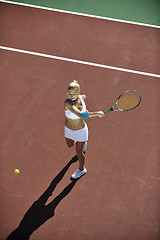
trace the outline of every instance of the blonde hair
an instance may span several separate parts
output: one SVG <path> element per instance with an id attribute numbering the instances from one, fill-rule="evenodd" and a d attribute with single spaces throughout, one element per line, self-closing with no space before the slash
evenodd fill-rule
<path id="1" fill-rule="evenodd" d="M 69 89 L 80 90 L 80 86 L 76 80 L 74 80 L 69 84 L 68 91 Z"/>

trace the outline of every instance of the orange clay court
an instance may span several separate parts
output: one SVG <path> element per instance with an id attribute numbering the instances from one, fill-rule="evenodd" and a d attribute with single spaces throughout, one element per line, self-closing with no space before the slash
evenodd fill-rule
<path id="1" fill-rule="evenodd" d="M 0 201 L 1 205 L 0 230 L 0 240 L 6 239 L 20 225 L 19 233 L 26 232 L 23 239 L 40 240 L 74 240 L 160 240 L 160 180 L 159 141 L 160 117 L 159 107 L 160 85 L 160 54 L 159 50 L 160 30 L 155 28 L 87 17 L 4 3 L 0 2 L 0 9 L 1 23 L 0 52 L 1 100 L 0 106 L 1 118 L 0 130 L 1 136 L 1 152 Z M 102 118 L 91 118 L 86 121 L 89 128 L 89 140 L 85 166 L 89 172 L 78 181 L 70 181 L 71 176 L 78 166 L 75 149 L 67 147 L 64 136 L 64 101 L 66 97 L 68 84 L 75 78 L 81 86 L 81 93 L 87 95 L 86 103 L 88 111 L 105 110 L 111 107 L 120 94 L 130 89 L 135 89 L 141 93 L 142 101 L 137 108 L 129 112 L 112 112 L 107 114 Z M 14 173 L 15 168 L 20 170 L 19 174 Z"/>

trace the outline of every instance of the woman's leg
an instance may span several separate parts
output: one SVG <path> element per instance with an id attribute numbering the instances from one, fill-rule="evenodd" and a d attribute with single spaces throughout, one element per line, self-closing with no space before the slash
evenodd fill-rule
<path id="1" fill-rule="evenodd" d="M 77 142 L 76 145 L 76 152 L 78 156 L 79 162 L 79 169 L 82 170 L 84 169 L 85 155 L 83 152 L 84 143 L 86 142 Z"/>
<path id="2" fill-rule="evenodd" d="M 76 141 L 66 138 L 66 142 L 69 148 L 72 148 L 70 147 L 74 146 L 75 142 Z"/>
<path id="3" fill-rule="evenodd" d="M 79 164 L 79 169 L 77 169 L 77 171 L 72 175 L 71 180 L 78 179 L 84 175 L 86 174 L 87 170 L 84 166 L 85 158 L 85 154 L 83 152 L 84 142 L 76 142 L 76 151 L 78 156 Z"/>

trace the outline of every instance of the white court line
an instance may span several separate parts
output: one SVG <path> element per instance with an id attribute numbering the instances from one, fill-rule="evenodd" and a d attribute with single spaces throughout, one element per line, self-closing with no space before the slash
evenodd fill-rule
<path id="1" fill-rule="evenodd" d="M 152 77 L 160 78 L 160 75 L 151 73 L 144 72 L 128 69 L 117 67 L 106 65 L 94 63 L 80 60 L 72 59 L 70 58 L 60 57 L 52 55 L 46 54 L 35 52 L 19 49 L 13 48 L 2 46 L 0 46 L 0 49 L 10 51 L 26 54 L 37 56 L 53 59 L 64 61 L 75 63 L 91 66 L 96 67 L 108 69 L 119 71 L 126 72 L 134 74 L 144 75 Z"/>
<path id="2" fill-rule="evenodd" d="M 26 4 L 17 2 L 13 2 L 4 0 L 0 0 L 0 2 L 8 3 L 22 6 L 30 7 L 40 9 L 51 11 L 57 12 L 70 14 L 75 15 L 83 16 L 87 17 L 100 19 L 112 21 L 124 23 L 138 25 L 148 27 L 156 28 L 160 28 L 160 26 L 156 25 L 146 24 L 137 22 L 129 21 L 118 19 L 106 17 L 99 16 L 88 14 L 81 13 L 75 12 L 64 10 L 57 9 L 45 7 L 29 4 Z"/>

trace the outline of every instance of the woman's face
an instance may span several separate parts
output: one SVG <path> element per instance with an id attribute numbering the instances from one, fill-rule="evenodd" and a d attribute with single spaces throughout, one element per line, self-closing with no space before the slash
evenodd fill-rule
<path id="1" fill-rule="evenodd" d="M 71 101 L 75 101 L 78 97 L 79 93 L 79 91 L 74 89 L 69 89 L 68 92 L 68 96 L 73 100 Z"/>

